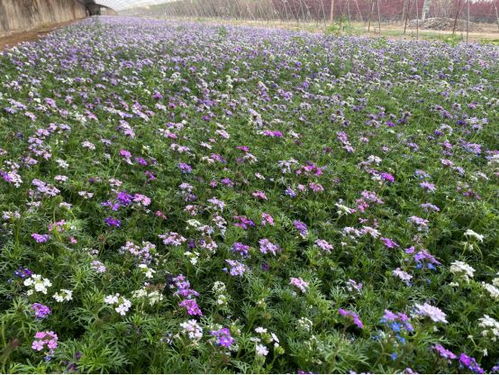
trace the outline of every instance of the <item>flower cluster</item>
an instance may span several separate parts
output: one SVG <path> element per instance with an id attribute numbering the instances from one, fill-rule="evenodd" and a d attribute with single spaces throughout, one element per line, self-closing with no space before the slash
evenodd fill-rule
<path id="1" fill-rule="evenodd" d="M 118 293 L 117 293 L 113 295 L 109 295 L 104 298 L 104 302 L 109 305 L 116 306 L 114 309 L 117 313 L 123 316 L 125 316 L 129 310 L 131 308 L 132 304 L 129 300 L 123 297 Z"/>
<path id="2" fill-rule="evenodd" d="M 338 308 L 338 313 L 342 316 L 350 318 L 352 320 L 353 324 L 359 328 L 364 328 L 364 324 L 363 323 L 360 319 L 358 314 L 352 311 L 346 310 L 342 308 L 340 308 L 339 310 Z"/>
<path id="3" fill-rule="evenodd" d="M 27 292 L 28 295 L 32 295 L 33 293 L 38 292 L 45 294 L 49 293 L 48 292 L 48 288 L 52 286 L 52 282 L 49 279 L 45 278 L 38 274 L 31 274 L 29 277 L 24 280 L 24 285 L 30 287 L 30 288 Z"/>
<path id="4" fill-rule="evenodd" d="M 37 351 L 41 351 L 44 349 L 48 349 L 50 354 L 52 354 L 58 346 L 58 335 L 51 331 L 41 331 L 36 333 L 34 337 L 36 339 L 32 343 L 32 348 Z"/>

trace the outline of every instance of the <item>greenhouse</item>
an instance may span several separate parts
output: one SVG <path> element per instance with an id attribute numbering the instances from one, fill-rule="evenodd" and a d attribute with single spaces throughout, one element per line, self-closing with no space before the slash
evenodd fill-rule
<path id="1" fill-rule="evenodd" d="M 499 373 L 499 253 L 497 189 L 499 170 L 499 0 L 0 0 L 0 373 L 174 373 L 178 374 L 237 373 L 359 374 Z"/>

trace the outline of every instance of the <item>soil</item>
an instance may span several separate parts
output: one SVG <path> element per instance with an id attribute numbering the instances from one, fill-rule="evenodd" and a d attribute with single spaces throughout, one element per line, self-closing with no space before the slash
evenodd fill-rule
<path id="1" fill-rule="evenodd" d="M 20 32 L 11 34 L 6 36 L 0 37 L 0 50 L 11 48 L 18 44 L 23 42 L 37 40 L 56 29 L 74 23 L 80 20 L 73 20 L 62 23 L 55 24 L 48 26 L 38 28 L 24 32 Z"/>

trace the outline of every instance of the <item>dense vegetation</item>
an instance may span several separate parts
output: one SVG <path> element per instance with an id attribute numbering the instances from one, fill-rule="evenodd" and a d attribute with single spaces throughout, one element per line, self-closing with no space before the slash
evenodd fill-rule
<path id="1" fill-rule="evenodd" d="M 497 239 L 498 113 L 497 89 L 499 48 L 424 42 L 403 42 L 235 27 L 104 17 L 85 21 L 55 32 L 40 41 L 22 45 L 0 54 L 0 178 L 0 372 L 447 372 L 498 372 L 499 287 Z"/>

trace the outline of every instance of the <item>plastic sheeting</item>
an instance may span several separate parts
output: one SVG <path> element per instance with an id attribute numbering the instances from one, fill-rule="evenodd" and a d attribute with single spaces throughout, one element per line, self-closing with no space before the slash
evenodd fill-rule
<path id="1" fill-rule="evenodd" d="M 107 6 L 117 11 L 123 10 L 129 8 L 158 4 L 168 2 L 173 0 L 95 0 L 96 3 Z"/>

